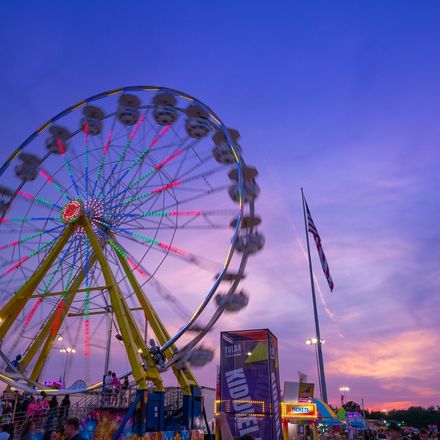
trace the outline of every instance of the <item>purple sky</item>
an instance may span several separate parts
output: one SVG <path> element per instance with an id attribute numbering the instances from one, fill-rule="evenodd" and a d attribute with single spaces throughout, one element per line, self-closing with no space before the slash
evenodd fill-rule
<path id="1" fill-rule="evenodd" d="M 182 90 L 209 104 L 227 125 L 239 129 L 247 163 L 257 166 L 262 192 L 257 204 L 266 238 L 265 250 L 250 261 L 244 286 L 252 298 L 245 312 L 225 317 L 210 338 L 209 344 L 216 348 L 220 329 L 269 328 L 279 337 L 281 380 L 296 380 L 298 369 L 316 378 L 314 350 L 303 342 L 314 334 L 300 193 L 303 186 L 326 253 L 336 289 L 330 295 L 313 246 L 312 250 L 316 278 L 323 298 L 319 304 L 329 398 L 336 404 L 341 384 L 351 387 L 348 397 L 375 408 L 439 404 L 440 389 L 439 322 L 440 300 L 439 129 L 440 99 L 440 3 L 430 0 L 423 2 L 370 0 L 330 2 L 320 1 L 277 2 L 243 1 L 132 2 L 100 1 L 3 3 L 0 9 L 1 105 L 1 160 L 44 121 L 72 103 L 106 89 L 135 84 L 157 84 Z M 198 373 L 202 383 L 213 386 L 215 379 L 215 362 Z"/>

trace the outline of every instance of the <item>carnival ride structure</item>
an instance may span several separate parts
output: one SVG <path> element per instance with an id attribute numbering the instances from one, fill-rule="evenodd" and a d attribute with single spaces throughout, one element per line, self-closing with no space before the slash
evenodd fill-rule
<path id="1" fill-rule="evenodd" d="M 214 356 L 211 349 L 198 345 L 224 312 L 237 312 L 248 304 L 248 295 L 239 288 L 249 256 L 259 251 L 264 245 L 264 236 L 257 230 L 261 220 L 256 214 L 254 204 L 259 192 L 256 169 L 245 164 L 237 130 L 227 129 L 213 111 L 200 101 L 182 92 L 162 87 L 133 86 L 111 90 L 81 101 L 56 115 L 28 137 L 10 156 L 0 170 L 0 352 L 3 362 L 0 379 L 11 386 L 28 391 L 62 394 L 92 390 L 102 385 L 101 372 L 108 370 L 110 349 L 115 343 L 123 346 L 129 368 L 117 375 L 133 374 L 139 394 L 137 402 L 145 402 L 146 390 L 151 388 L 146 406 L 155 401 L 156 409 L 163 404 L 163 371 L 172 370 L 186 399 L 188 427 L 193 424 L 200 387 L 190 368 L 204 365 Z M 49 389 L 44 384 L 44 374 L 55 376 L 60 364 L 61 339 L 81 353 L 88 387 Z M 102 334 L 107 334 L 105 353 L 96 349 L 95 339 Z M 184 322 L 179 328 L 168 316 L 172 307 Z M 143 333 L 144 320 L 154 334 L 154 338 Z M 161 428 L 160 420 L 145 428 Z M 10 361 L 18 355 L 23 356 L 18 362 Z M 108 331 L 101 331 L 106 321 Z"/>

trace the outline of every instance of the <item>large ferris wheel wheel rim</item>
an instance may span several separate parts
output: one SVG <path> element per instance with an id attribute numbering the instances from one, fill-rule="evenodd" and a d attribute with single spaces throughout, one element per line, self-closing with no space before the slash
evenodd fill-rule
<path id="1" fill-rule="evenodd" d="M 214 283 L 202 302 L 186 325 L 179 329 L 178 332 L 162 345 L 161 350 L 163 352 L 173 345 L 179 338 L 188 331 L 212 299 L 220 284 L 225 277 L 235 249 L 236 244 L 242 224 L 243 214 L 243 172 L 244 162 L 239 150 L 235 151 L 235 144 L 228 129 L 227 129 L 220 119 L 211 109 L 198 99 L 181 91 L 165 87 L 149 86 L 128 86 L 114 89 L 94 95 L 75 104 L 67 108 L 43 124 L 24 141 L 19 146 L 9 157 L 0 169 L 0 178 L 8 168 L 20 155 L 33 140 L 47 130 L 54 126 L 55 123 L 69 114 L 89 104 L 104 98 L 128 92 L 141 92 L 145 91 L 156 92 L 162 92 L 177 96 L 195 103 L 206 112 L 208 116 L 214 120 L 218 127 L 223 133 L 224 137 L 234 153 L 236 160 L 236 170 L 239 190 L 238 193 L 238 201 L 240 208 L 239 214 L 234 221 L 233 228 L 233 234 L 225 261 L 222 269 L 216 276 Z M 200 333 L 192 339 L 196 340 L 200 340 Z M 242 259 L 246 260 L 248 256 L 244 255 Z M 192 346 L 191 342 L 188 346 Z"/>

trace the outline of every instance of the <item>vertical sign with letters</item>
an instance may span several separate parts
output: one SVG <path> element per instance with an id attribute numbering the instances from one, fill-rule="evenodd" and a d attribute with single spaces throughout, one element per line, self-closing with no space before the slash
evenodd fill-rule
<path id="1" fill-rule="evenodd" d="M 226 414 L 233 436 L 252 435 L 255 439 L 282 440 L 282 435 L 280 408 L 280 392 L 277 345 L 277 339 L 268 329 L 225 332 L 221 332 L 220 383 L 220 401 L 217 408 Z"/>

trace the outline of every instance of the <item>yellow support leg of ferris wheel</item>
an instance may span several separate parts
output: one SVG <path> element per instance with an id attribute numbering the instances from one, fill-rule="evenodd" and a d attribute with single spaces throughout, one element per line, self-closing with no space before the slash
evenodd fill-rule
<path id="1" fill-rule="evenodd" d="M 147 367 L 146 373 L 147 375 L 146 379 L 152 381 L 156 386 L 154 391 L 163 391 L 163 387 L 162 383 L 156 384 L 155 382 L 159 374 L 156 364 L 152 358 L 146 345 L 130 312 L 126 301 L 122 297 L 122 303 L 127 317 L 129 317 L 128 322 L 130 328 L 135 336 L 135 340 L 138 351 L 145 362 Z"/>
<path id="2" fill-rule="evenodd" d="M 152 305 L 145 295 L 142 289 L 127 262 L 117 251 L 116 254 L 131 286 L 144 312 L 145 316 L 158 340 L 159 344 L 162 345 L 170 339 L 170 336 L 161 320 L 155 311 Z M 173 372 L 180 386 L 183 391 L 184 395 L 191 395 L 191 386 L 195 386 L 199 387 L 199 385 L 195 378 L 189 369 L 183 370 L 179 370 L 173 366 Z M 175 352 L 175 347 L 174 345 L 167 349 L 164 353 L 167 359 L 171 359 Z M 117 244 L 115 237 L 111 239 Z"/>
<path id="3" fill-rule="evenodd" d="M 101 267 L 102 271 L 108 290 L 111 305 L 113 309 L 123 340 L 130 364 L 132 370 L 132 374 L 140 390 L 147 390 L 147 375 L 140 362 L 137 342 L 142 339 L 139 331 L 136 326 L 134 328 L 129 322 L 131 315 L 127 308 L 124 304 L 125 300 L 114 277 L 107 260 L 87 218 L 83 215 L 77 222 L 83 226 L 92 248 Z M 163 391 L 163 383 L 157 368 L 154 367 L 149 369 L 150 370 L 148 375 L 154 384 L 157 391 Z"/>
<path id="4" fill-rule="evenodd" d="M 37 336 L 28 347 L 20 364 L 20 369 L 23 371 L 30 363 L 40 348 L 42 348 L 31 375 L 31 380 L 38 380 L 38 378 L 55 340 L 58 335 L 58 330 L 61 326 L 76 296 L 76 292 L 81 285 L 85 277 L 85 270 L 83 269 L 74 279 L 65 293 L 67 297 L 61 311 L 56 308 L 39 332 Z M 89 269 L 96 263 L 96 256 L 92 255 L 89 262 Z M 57 327 L 57 331 L 52 331 L 56 318 L 58 318 Z"/>
<path id="5" fill-rule="evenodd" d="M 0 318 L 1 322 L 0 329 L 0 340 L 2 340 L 23 309 L 30 298 L 64 247 L 77 226 L 76 224 L 68 224 L 59 239 L 54 245 L 39 267 L 20 289 L 17 290 L 0 312 Z"/>

